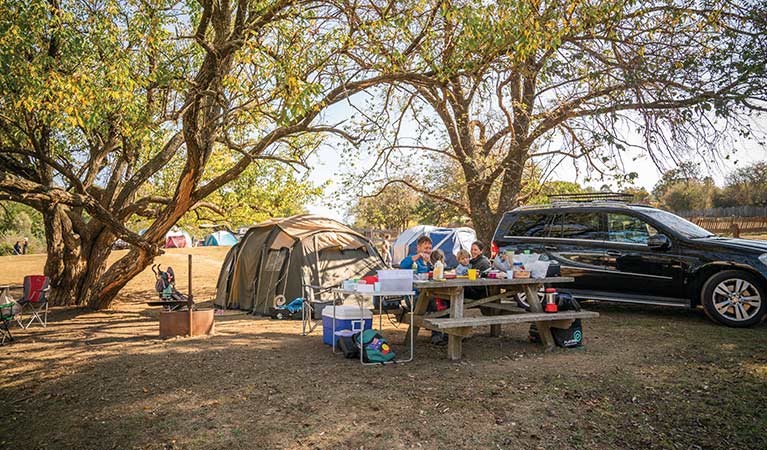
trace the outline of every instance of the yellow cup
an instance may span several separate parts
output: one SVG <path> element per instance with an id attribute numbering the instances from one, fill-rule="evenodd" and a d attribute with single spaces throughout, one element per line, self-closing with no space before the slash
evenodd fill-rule
<path id="1" fill-rule="evenodd" d="M 476 269 L 469 269 L 468 272 L 468 279 L 471 280 L 477 280 L 478 274 L 478 270 Z"/>

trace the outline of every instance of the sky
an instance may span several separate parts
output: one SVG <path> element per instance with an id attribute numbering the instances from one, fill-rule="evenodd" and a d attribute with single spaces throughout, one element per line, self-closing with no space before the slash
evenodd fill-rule
<path id="1" fill-rule="evenodd" d="M 339 176 L 349 172 L 340 152 L 330 140 L 321 146 L 308 160 L 308 166 L 312 168 L 305 176 L 316 185 L 328 183 L 323 197 L 306 206 L 309 212 L 342 221 L 346 220 L 344 211 L 334 207 L 330 201 L 330 194 L 341 188 Z M 720 161 L 702 168 L 704 174 L 710 175 L 720 187 L 726 182 L 726 174 L 736 168 L 758 160 L 767 160 L 767 149 L 753 141 L 736 142 L 734 154 L 728 161 Z M 661 177 L 662 173 L 654 164 L 647 155 L 637 151 L 629 151 L 624 154 L 624 161 L 631 162 L 626 164 L 626 171 L 638 172 L 639 176 L 634 185 L 650 191 Z M 550 180 L 555 180 L 577 182 L 583 185 L 598 188 L 607 183 L 599 180 L 587 183 L 584 182 L 585 174 L 582 166 L 579 171 L 572 163 L 565 162 L 551 175 Z M 329 123 L 337 123 L 345 118 L 351 109 L 345 105 L 338 105 L 329 111 L 325 121 Z M 762 117 L 757 126 L 763 130 L 767 130 L 767 118 Z M 620 190 L 614 184 L 613 190 Z"/>

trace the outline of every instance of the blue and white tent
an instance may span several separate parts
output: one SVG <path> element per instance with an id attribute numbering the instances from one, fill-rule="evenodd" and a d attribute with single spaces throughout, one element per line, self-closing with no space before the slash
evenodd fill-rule
<path id="1" fill-rule="evenodd" d="M 237 244 L 238 240 L 236 236 L 232 233 L 228 231 L 224 230 L 220 230 L 210 234 L 206 237 L 204 242 L 204 246 L 232 246 Z"/>
<path id="2" fill-rule="evenodd" d="M 393 264 L 397 264 L 408 255 L 415 253 L 418 238 L 423 235 L 427 235 L 431 238 L 433 245 L 433 250 L 439 249 L 445 253 L 445 264 L 447 268 L 454 268 L 457 264 L 456 255 L 460 249 L 469 250 L 473 242 L 476 241 L 476 232 L 471 228 L 466 227 L 456 228 L 445 228 L 426 225 L 419 225 L 406 230 L 399 235 L 392 247 Z"/>

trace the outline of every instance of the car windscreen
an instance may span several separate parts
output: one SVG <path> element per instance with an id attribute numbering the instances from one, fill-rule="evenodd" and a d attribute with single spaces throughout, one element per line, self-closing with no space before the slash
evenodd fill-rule
<path id="1" fill-rule="evenodd" d="M 714 234 L 703 228 L 683 218 L 668 212 L 660 210 L 646 210 L 642 212 L 678 233 L 684 237 L 693 239 L 713 236 Z"/>

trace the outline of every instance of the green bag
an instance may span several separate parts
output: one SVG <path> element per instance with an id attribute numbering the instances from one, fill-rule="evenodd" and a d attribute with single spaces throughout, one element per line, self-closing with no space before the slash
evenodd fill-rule
<path id="1" fill-rule="evenodd" d="M 391 361 L 395 358 L 395 354 L 385 339 L 378 333 L 374 330 L 365 330 L 361 333 L 357 333 L 355 336 L 355 342 L 359 344 L 360 340 L 360 334 L 362 334 L 363 362 L 382 363 Z"/>

